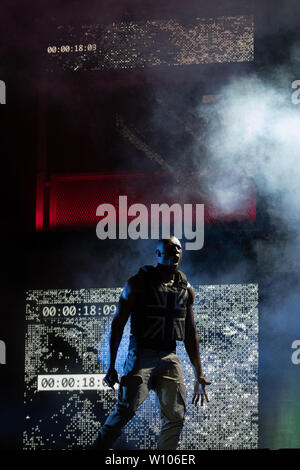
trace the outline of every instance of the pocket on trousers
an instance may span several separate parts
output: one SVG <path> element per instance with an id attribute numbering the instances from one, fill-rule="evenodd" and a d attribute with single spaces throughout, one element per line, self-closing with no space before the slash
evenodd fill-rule
<path id="1" fill-rule="evenodd" d="M 119 405 L 131 410 L 136 411 L 139 398 L 139 388 L 142 383 L 142 377 L 138 376 L 127 375 L 121 377 L 118 398 Z"/>

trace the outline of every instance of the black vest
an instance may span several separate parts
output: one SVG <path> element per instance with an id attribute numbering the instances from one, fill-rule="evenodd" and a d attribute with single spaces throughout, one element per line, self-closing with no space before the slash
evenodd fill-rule
<path id="1" fill-rule="evenodd" d="M 169 286 L 161 282 L 157 274 L 157 269 L 152 266 L 144 266 L 139 271 L 136 277 L 138 287 L 137 294 L 137 301 L 131 313 L 131 343 L 136 342 L 137 346 L 142 346 L 157 349 L 176 349 L 176 340 L 183 341 L 185 336 L 185 322 L 187 310 L 188 296 L 186 276 L 180 271 L 176 271 L 174 284 Z"/>

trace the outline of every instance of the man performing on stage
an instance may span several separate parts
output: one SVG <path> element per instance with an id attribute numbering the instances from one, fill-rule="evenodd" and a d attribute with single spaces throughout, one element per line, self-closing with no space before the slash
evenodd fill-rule
<path id="1" fill-rule="evenodd" d="M 129 279 L 122 292 L 118 308 L 111 325 L 110 348 L 110 365 L 104 380 L 111 387 L 119 381 L 115 365 L 116 356 L 126 322 L 131 314 L 131 331 L 128 353 L 120 383 L 117 405 L 102 427 L 94 448 L 101 450 L 109 449 L 120 435 L 122 429 L 135 414 L 139 406 L 143 403 L 151 389 L 156 391 L 160 404 L 162 425 L 158 448 L 162 450 L 176 449 L 184 420 L 186 401 L 186 391 L 179 361 L 176 352 L 176 340 L 183 341 L 194 370 L 195 378 L 192 402 L 197 405 L 201 395 L 201 404 L 208 399 L 205 386 L 211 384 L 203 376 L 199 351 L 199 340 L 194 321 L 192 306 L 194 301 L 194 292 L 192 286 L 187 282 L 186 277 L 178 268 L 182 258 L 182 248 L 179 239 L 172 237 L 160 240 L 156 248 L 157 266 L 143 266 L 137 274 Z"/>

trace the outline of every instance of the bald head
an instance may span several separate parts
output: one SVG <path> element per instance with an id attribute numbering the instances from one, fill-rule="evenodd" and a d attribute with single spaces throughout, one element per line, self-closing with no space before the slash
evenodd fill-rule
<path id="1" fill-rule="evenodd" d="M 160 239 L 158 243 L 156 250 L 156 255 L 158 263 L 167 266 L 177 269 L 181 261 L 182 257 L 182 247 L 180 241 L 174 236 L 170 236 L 172 237 Z"/>
<path id="2" fill-rule="evenodd" d="M 176 236 L 172 236 L 168 238 L 164 238 L 159 240 L 157 245 L 157 249 L 163 248 L 164 246 L 169 245 L 176 245 L 182 249 L 181 243 L 178 238 L 174 237 Z"/>

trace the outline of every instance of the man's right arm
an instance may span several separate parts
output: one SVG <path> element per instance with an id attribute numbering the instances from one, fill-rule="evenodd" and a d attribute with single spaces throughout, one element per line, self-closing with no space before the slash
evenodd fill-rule
<path id="1" fill-rule="evenodd" d="M 119 346 L 122 338 L 124 328 L 128 320 L 135 299 L 135 295 L 133 283 L 130 279 L 125 285 L 120 298 L 117 310 L 113 318 L 111 326 L 110 343 L 109 341 L 110 353 L 109 367 L 106 375 L 104 379 L 107 384 L 112 387 L 118 380 L 118 374 L 115 368 L 115 363 Z"/>

